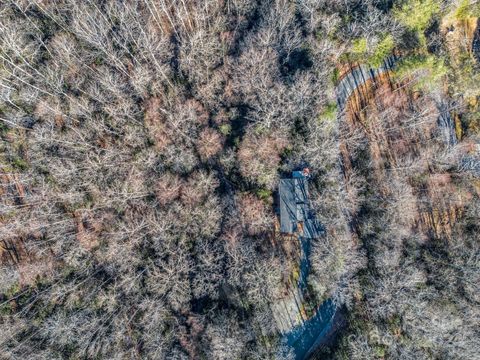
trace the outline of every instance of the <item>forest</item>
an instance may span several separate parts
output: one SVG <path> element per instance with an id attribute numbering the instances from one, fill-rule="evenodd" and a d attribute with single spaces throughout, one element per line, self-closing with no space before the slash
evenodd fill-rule
<path id="1" fill-rule="evenodd" d="M 169 360 L 432 359 L 479 359 L 480 343 L 480 0 L 0 0 L 0 359 L 152 359 Z M 278 213 L 280 181 L 307 167 L 309 204 L 323 232 L 308 243 L 308 250 L 295 234 L 281 233 Z M 328 335 L 301 355 L 287 339 L 324 313 L 318 305 L 329 303 L 339 310 Z"/>

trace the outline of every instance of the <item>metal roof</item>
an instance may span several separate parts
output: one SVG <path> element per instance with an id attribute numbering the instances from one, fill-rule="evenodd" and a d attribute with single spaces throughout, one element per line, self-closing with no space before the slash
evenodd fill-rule
<path id="1" fill-rule="evenodd" d="M 292 178 L 281 179 L 279 186 L 280 224 L 280 232 L 292 234 L 298 231 L 303 236 L 307 238 L 315 238 L 319 236 L 320 232 L 320 227 L 313 213 L 310 209 L 308 199 L 308 182 L 306 177 L 299 171 L 292 172 Z M 304 224 L 299 229 L 299 223 Z"/>

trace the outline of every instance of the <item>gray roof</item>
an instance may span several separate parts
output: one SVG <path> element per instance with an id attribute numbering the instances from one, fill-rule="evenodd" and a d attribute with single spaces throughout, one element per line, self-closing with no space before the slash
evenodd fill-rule
<path id="1" fill-rule="evenodd" d="M 320 231 L 320 227 L 309 207 L 308 198 L 308 183 L 306 178 L 299 172 L 294 172 L 291 178 L 281 179 L 279 186 L 280 224 L 280 232 L 293 234 L 298 230 L 303 237 L 311 238 L 315 238 L 319 236 Z M 301 221 L 303 224 L 303 235 L 297 227 Z"/>

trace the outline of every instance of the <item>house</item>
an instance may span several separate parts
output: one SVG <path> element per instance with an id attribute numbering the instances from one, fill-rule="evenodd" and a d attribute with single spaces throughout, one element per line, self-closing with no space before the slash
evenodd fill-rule
<path id="1" fill-rule="evenodd" d="M 309 170 L 305 169 L 302 171 L 294 171 L 291 178 L 280 179 L 279 190 L 280 229 L 281 233 L 292 234 L 297 234 L 306 238 L 316 238 L 320 236 L 321 229 L 317 221 L 313 212 L 310 208 L 308 198 L 308 184 Z"/>

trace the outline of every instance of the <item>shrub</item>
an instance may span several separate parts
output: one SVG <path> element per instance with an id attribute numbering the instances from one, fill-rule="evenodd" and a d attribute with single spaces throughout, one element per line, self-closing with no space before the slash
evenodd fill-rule
<path id="1" fill-rule="evenodd" d="M 454 15 L 457 20 L 465 20 L 472 17 L 479 17 L 480 15 L 480 3 L 471 4 L 471 0 L 462 0 L 459 5 L 455 11 L 455 15 Z"/>
<path id="2" fill-rule="evenodd" d="M 395 71 L 394 76 L 398 78 L 403 78 L 406 76 L 414 76 L 417 81 L 415 88 L 420 89 L 422 88 L 427 89 L 431 89 L 439 84 L 439 83 L 447 73 L 448 70 L 443 60 L 432 55 L 425 56 L 423 55 L 414 55 L 405 58 L 399 63 Z"/>
<path id="3" fill-rule="evenodd" d="M 331 102 L 326 105 L 323 111 L 320 116 L 320 119 L 334 120 L 336 119 L 337 111 L 337 104 L 333 102 Z"/>
<path id="4" fill-rule="evenodd" d="M 353 40 L 352 47 L 352 53 L 355 54 L 362 55 L 367 52 L 367 39 L 363 37 L 362 38 L 358 38 Z"/>
<path id="5" fill-rule="evenodd" d="M 423 33 L 429 25 L 432 17 L 440 11 L 439 2 L 435 0 L 408 0 L 401 5 L 395 7 L 393 13 L 396 18 L 407 27 L 412 30 Z"/>
<path id="6" fill-rule="evenodd" d="M 372 54 L 368 59 L 368 63 L 373 67 L 377 67 L 381 66 L 384 59 L 390 55 L 395 47 L 395 43 L 392 34 L 387 34 L 389 35 L 384 36 L 382 40 L 378 43 Z"/>
<path id="7" fill-rule="evenodd" d="M 379 34 L 380 39 L 376 45 L 376 46 L 369 49 L 367 39 L 363 37 L 355 39 L 352 44 L 350 55 L 349 57 L 353 60 L 360 61 L 366 61 L 370 66 L 375 67 L 379 67 L 382 63 L 385 58 L 391 54 L 395 46 L 395 42 L 393 36 L 390 34 Z"/>
<path id="8" fill-rule="evenodd" d="M 396 6 L 393 11 L 394 17 L 417 35 L 421 46 L 426 46 L 426 39 L 424 33 L 430 24 L 432 17 L 438 13 L 440 9 L 439 3 L 435 0 L 408 0 L 400 6 Z"/>
<path id="9" fill-rule="evenodd" d="M 229 124 L 223 124 L 221 125 L 220 125 L 219 129 L 222 134 L 226 136 L 230 135 L 231 131 L 231 125 Z"/>

